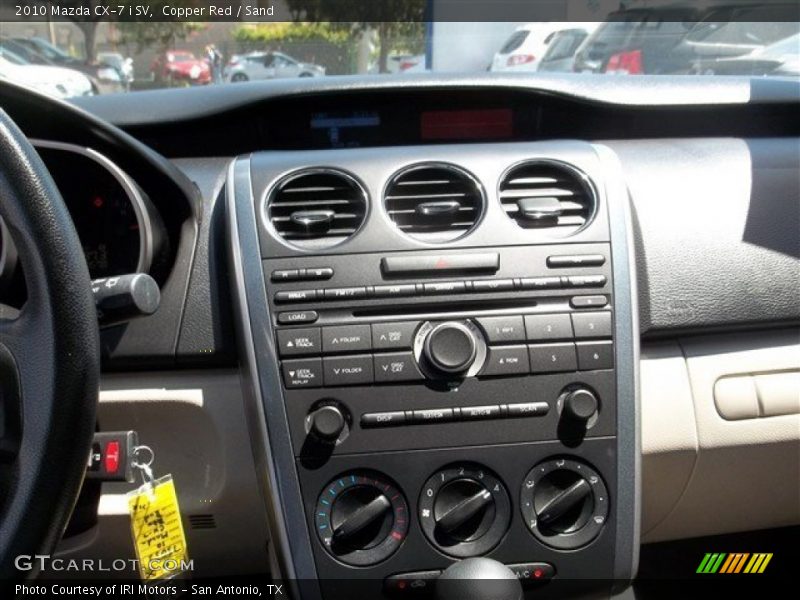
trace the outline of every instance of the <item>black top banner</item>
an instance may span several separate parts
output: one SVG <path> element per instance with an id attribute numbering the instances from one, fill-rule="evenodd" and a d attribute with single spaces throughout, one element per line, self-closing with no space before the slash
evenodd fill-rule
<path id="1" fill-rule="evenodd" d="M 49 21 L 110 22 L 236 22 L 240 21 L 277 22 L 299 21 L 322 22 L 531 22 L 554 21 L 569 22 L 624 21 L 632 18 L 632 10 L 646 9 L 651 18 L 663 21 L 786 22 L 800 21 L 800 2 L 778 0 L 697 0 L 681 4 L 668 0 L 325 0 L 0 0 L 0 22 L 44 22 Z"/>

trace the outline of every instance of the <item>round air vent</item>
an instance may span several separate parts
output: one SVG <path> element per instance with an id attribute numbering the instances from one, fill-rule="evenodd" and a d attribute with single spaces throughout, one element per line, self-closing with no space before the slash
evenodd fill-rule
<path id="1" fill-rule="evenodd" d="M 281 181 L 270 194 L 267 205 L 267 216 L 276 234 L 291 244 L 306 249 L 320 249 L 338 244 L 352 236 L 361 226 L 365 218 L 367 209 L 367 194 L 354 178 L 342 172 L 325 169 L 312 169 L 292 174 Z"/>
<path id="2" fill-rule="evenodd" d="M 596 199 L 593 189 L 587 177 L 578 170 L 564 164 L 540 161 L 531 161 L 516 166 L 509 170 L 500 183 L 499 196 L 506 214 L 522 228 L 548 229 L 560 235 L 569 235 L 584 227 L 591 219 L 595 211 Z"/>
<path id="3" fill-rule="evenodd" d="M 477 180 L 465 171 L 452 165 L 434 164 L 424 164 L 407 168 L 394 175 L 386 188 L 385 203 L 387 214 L 400 230 L 418 240 L 433 243 L 441 243 L 454 240 L 468 233 L 480 219 L 483 209 L 483 193 Z"/>

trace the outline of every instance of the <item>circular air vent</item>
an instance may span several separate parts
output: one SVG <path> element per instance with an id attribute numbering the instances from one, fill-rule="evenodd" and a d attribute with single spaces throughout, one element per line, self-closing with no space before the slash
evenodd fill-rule
<path id="1" fill-rule="evenodd" d="M 468 233 L 480 219 L 483 209 L 483 193 L 477 180 L 465 171 L 452 165 L 434 164 L 423 164 L 407 168 L 394 175 L 386 188 L 385 203 L 387 214 L 401 231 L 419 240 L 434 243 L 449 242 Z"/>
<path id="2" fill-rule="evenodd" d="M 291 244 L 306 249 L 318 249 L 338 244 L 351 236 L 362 226 L 367 210 L 367 195 L 359 183 L 352 177 L 342 172 L 325 169 L 312 169 L 293 174 L 285 178 L 274 188 L 269 197 L 267 207 L 267 216 L 276 234 Z"/>
<path id="3" fill-rule="evenodd" d="M 528 228 L 548 229 L 560 235 L 570 235 L 586 225 L 591 219 L 594 213 L 596 204 L 594 191 L 587 177 L 577 169 L 560 163 L 537 161 L 532 161 L 521 164 L 510 169 L 501 181 L 499 191 L 500 200 L 507 215 L 521 227 Z"/>

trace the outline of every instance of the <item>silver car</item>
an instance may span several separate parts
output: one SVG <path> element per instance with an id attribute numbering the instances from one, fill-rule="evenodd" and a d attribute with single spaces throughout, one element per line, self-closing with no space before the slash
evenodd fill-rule
<path id="1" fill-rule="evenodd" d="M 315 77 L 325 75 L 325 68 L 312 63 L 303 63 L 281 52 L 253 52 L 243 55 L 233 55 L 224 71 L 224 79 L 228 82 L 243 82 L 253 80 L 300 77 Z"/>

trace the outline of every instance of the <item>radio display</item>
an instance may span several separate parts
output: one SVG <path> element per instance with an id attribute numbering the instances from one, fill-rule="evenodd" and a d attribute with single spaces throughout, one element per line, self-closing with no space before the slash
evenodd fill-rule
<path id="1" fill-rule="evenodd" d="M 351 111 L 343 112 L 337 111 L 335 112 L 319 112 L 311 115 L 310 126 L 313 137 L 319 141 L 323 147 L 337 148 L 356 147 L 363 145 L 369 145 L 369 141 L 380 134 L 381 119 L 378 111 Z"/>
<path id="2" fill-rule="evenodd" d="M 513 137 L 513 111 L 509 109 L 478 109 L 474 110 L 439 110 L 422 112 L 420 122 L 420 136 L 423 141 L 444 140 L 470 140 L 509 139 Z"/>

